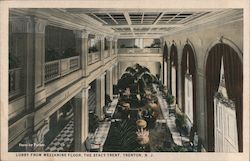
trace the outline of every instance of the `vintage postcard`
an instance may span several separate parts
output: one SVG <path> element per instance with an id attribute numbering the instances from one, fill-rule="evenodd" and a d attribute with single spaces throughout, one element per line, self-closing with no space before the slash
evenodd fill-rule
<path id="1" fill-rule="evenodd" d="M 208 1 L 159 0 L 153 1 L 97 0 L 93 1 L 77 0 L 71 1 L 67 0 L 19 1 L 6 0 L 0 2 L 0 55 L 1 141 L 1 161 L 16 160 L 150 160 L 167 160 L 206 161 L 210 160 L 227 161 L 231 160 L 244 161 L 249 160 L 249 10 L 250 3 L 246 0 L 238 1 L 234 0 Z"/>

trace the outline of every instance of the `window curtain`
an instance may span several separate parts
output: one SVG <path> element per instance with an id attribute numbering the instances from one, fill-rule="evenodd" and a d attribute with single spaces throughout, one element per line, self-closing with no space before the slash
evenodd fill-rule
<path id="1" fill-rule="evenodd" d="M 172 63 L 173 61 L 173 66 L 175 66 L 176 70 L 176 103 L 178 103 L 178 62 L 177 47 L 173 44 L 172 43 L 170 50 L 170 63 L 172 68 Z M 170 68 L 170 81 L 172 80 L 172 71 Z M 170 88 L 171 94 L 172 92 L 172 85 L 170 82 Z"/>
<path id="2" fill-rule="evenodd" d="M 221 60 L 223 53 L 223 52 L 221 49 L 220 44 L 216 44 L 209 52 L 209 53 L 206 64 L 206 89 L 207 109 L 207 122 L 208 146 L 208 151 L 210 152 L 214 152 L 214 106 L 213 102 L 215 93 L 219 90 L 218 89 L 220 81 L 220 74 Z"/>
<path id="3" fill-rule="evenodd" d="M 197 125 L 196 112 L 196 69 L 195 60 L 194 53 L 190 45 L 188 45 L 189 65 L 189 71 L 192 76 L 193 90 L 193 128 L 196 132 L 197 129 Z"/>
<path id="4" fill-rule="evenodd" d="M 239 57 L 235 51 L 232 48 L 225 44 L 222 44 L 222 50 L 224 50 L 223 60 L 224 64 L 224 69 L 225 81 L 227 92 L 229 99 L 234 101 L 236 109 L 237 127 L 238 136 L 238 140 L 239 152 L 243 152 L 243 136 L 242 131 L 243 121 L 243 114 L 242 116 L 243 110 L 243 102 L 242 104 L 243 98 L 243 65 Z"/>
<path id="5" fill-rule="evenodd" d="M 194 53 L 191 46 L 188 44 L 186 44 L 183 49 L 183 54 L 181 62 L 181 74 L 182 80 L 181 78 L 182 94 L 182 107 L 183 113 L 185 110 L 185 76 L 187 69 L 187 60 L 189 63 L 189 72 L 192 76 L 193 90 L 193 127 L 196 132 L 197 125 L 196 112 L 196 69 Z"/>
<path id="6" fill-rule="evenodd" d="M 165 80 L 165 75 L 167 75 L 167 71 L 164 70 L 165 68 L 165 62 L 167 62 L 168 58 L 168 49 L 166 41 L 165 42 L 163 50 L 163 67 L 162 67 L 163 69 L 163 82 L 165 82 L 164 78 Z"/>

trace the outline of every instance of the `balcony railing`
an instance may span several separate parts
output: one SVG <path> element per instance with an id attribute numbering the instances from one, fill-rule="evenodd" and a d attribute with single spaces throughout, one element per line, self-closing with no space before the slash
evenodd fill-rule
<path id="1" fill-rule="evenodd" d="M 92 64 L 96 62 L 100 61 L 101 57 L 101 56 L 100 52 L 94 52 L 92 53 L 88 53 L 88 65 Z"/>
<path id="2" fill-rule="evenodd" d="M 9 96 L 10 98 L 14 96 L 19 95 L 21 92 L 21 68 L 16 68 L 14 69 L 10 69 L 9 72 Z"/>
<path id="3" fill-rule="evenodd" d="M 80 67 L 80 56 L 75 56 L 73 57 L 67 58 L 53 61 L 47 62 L 45 64 L 45 83 L 46 83 L 53 80 L 63 76 L 72 72 L 79 69 Z"/>
<path id="4" fill-rule="evenodd" d="M 161 49 L 159 48 L 142 48 L 144 49 L 136 48 L 121 48 L 118 50 L 119 54 L 145 54 L 152 53 L 150 54 L 157 53 L 157 54 L 161 53 Z"/>

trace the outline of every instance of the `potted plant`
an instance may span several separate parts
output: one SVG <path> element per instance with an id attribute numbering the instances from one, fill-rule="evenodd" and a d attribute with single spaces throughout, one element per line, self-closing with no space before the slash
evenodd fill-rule
<path id="1" fill-rule="evenodd" d="M 181 113 L 177 113 L 176 116 L 175 123 L 177 128 L 180 133 L 181 134 L 187 135 L 186 134 L 188 133 L 188 129 L 186 123 L 186 116 L 185 115 Z"/>
<path id="2" fill-rule="evenodd" d="M 165 98 L 168 104 L 169 105 L 175 104 L 174 103 L 175 99 L 173 95 L 172 95 L 168 92 L 167 91 L 166 97 L 167 98 Z"/>

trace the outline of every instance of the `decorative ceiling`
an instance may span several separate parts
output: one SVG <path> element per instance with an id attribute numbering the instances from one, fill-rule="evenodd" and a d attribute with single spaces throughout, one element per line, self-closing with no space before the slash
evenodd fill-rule
<path id="1" fill-rule="evenodd" d="M 148 36 L 148 37 L 152 36 L 157 37 L 176 28 L 178 28 L 195 20 L 209 14 L 213 12 L 218 12 L 221 10 L 213 10 L 205 9 L 201 10 L 195 9 L 191 10 L 187 9 L 181 10 L 176 9 L 160 10 L 154 9 L 156 10 L 150 9 L 141 9 L 137 10 L 133 9 L 116 10 L 112 9 L 66 9 L 66 12 L 70 12 L 71 14 L 75 14 L 80 15 L 84 14 L 98 21 L 103 24 L 103 25 L 112 29 L 122 37 L 135 37 Z"/>
<path id="2" fill-rule="evenodd" d="M 69 25 L 64 28 L 81 29 L 86 29 L 92 32 L 97 32 L 101 34 L 113 36 L 121 38 L 158 38 L 177 32 L 183 31 L 186 29 L 194 29 L 195 26 L 199 26 L 199 28 L 214 25 L 218 25 L 224 23 L 228 23 L 236 21 L 243 20 L 243 9 L 172 9 L 118 9 L 106 8 L 108 9 L 100 8 L 39 8 L 27 9 L 15 9 L 10 12 L 14 15 L 19 15 L 20 13 L 42 17 L 49 20 L 49 24 L 60 26 Z"/>

